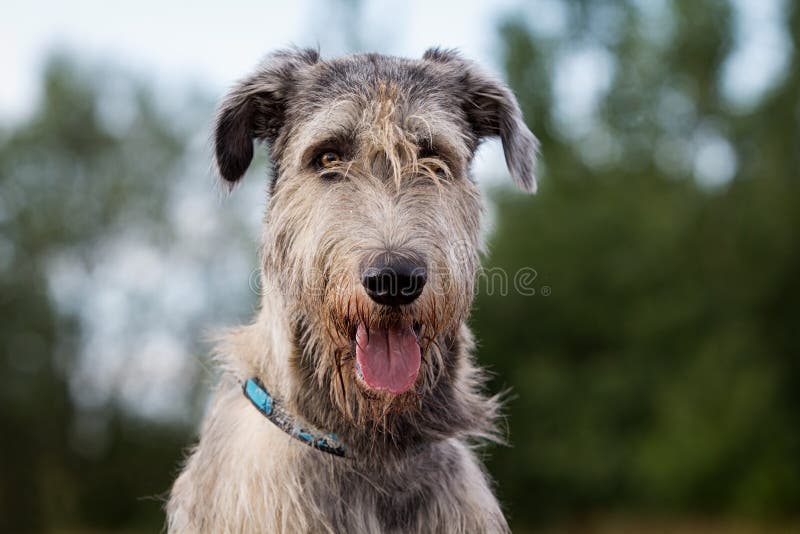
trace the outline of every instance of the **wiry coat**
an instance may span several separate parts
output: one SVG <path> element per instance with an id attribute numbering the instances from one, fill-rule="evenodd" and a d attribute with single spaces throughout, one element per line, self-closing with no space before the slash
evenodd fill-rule
<path id="1" fill-rule="evenodd" d="M 262 239 L 262 301 L 255 323 L 231 332 L 219 345 L 218 358 L 224 373 L 202 428 L 200 440 L 174 485 L 168 506 L 169 532 L 505 532 L 508 526 L 471 444 L 496 437 L 497 400 L 482 395 L 483 375 L 473 364 L 473 340 L 464 322 L 469 312 L 481 248 L 481 202 L 469 172 L 470 160 L 483 137 L 500 136 L 511 174 L 522 188 L 533 191 L 536 140 L 525 126 L 510 90 L 454 53 L 433 49 L 419 61 L 364 54 L 323 62 L 313 50 L 275 53 L 254 74 L 240 83 L 221 106 L 215 136 L 217 162 L 221 176 L 231 184 L 240 178 L 252 160 L 254 139 L 268 143 L 275 171 Z M 398 395 L 368 389 L 355 369 L 355 330 L 359 324 L 381 329 L 397 324 L 414 328 L 424 361 L 413 389 Z M 365 294 L 358 280 L 362 266 L 386 253 L 424 258 L 430 274 L 423 294 L 411 304 L 395 307 L 376 305 Z M 343 459 L 307 447 L 264 419 L 242 394 L 241 382 L 256 376 L 299 422 L 337 434 L 348 450 Z M 315 164 L 320 151 L 335 149 L 342 162 L 324 169 Z"/>

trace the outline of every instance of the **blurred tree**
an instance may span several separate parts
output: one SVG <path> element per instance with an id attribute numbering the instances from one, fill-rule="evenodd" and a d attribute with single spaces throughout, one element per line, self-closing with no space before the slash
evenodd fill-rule
<path id="1" fill-rule="evenodd" d="M 566 16 L 565 31 L 558 35 L 536 33 L 517 19 L 502 26 L 507 74 L 533 130 L 542 140 L 544 179 L 539 195 L 533 199 L 496 190 L 497 222 L 488 266 L 513 272 L 530 265 L 537 269 L 537 296 L 479 294 L 474 322 L 481 343 L 481 358 L 497 371 L 497 387 L 512 385 L 516 395 L 509 407 L 512 448 L 496 449 L 491 465 L 516 529 L 525 530 L 548 520 L 607 512 L 785 517 L 800 511 L 800 351 L 794 331 L 800 322 L 800 186 L 797 171 L 800 160 L 800 58 L 793 53 L 788 71 L 753 110 L 735 109 L 720 93 L 720 71 L 734 41 L 730 4 L 720 1 L 698 3 L 680 0 L 653 7 L 639 2 L 560 2 Z M 610 59 L 611 80 L 588 120 L 566 120 L 550 80 L 558 80 L 566 57 L 577 49 Z M 787 2 L 789 29 L 796 48 L 800 42 L 800 6 Z M 578 76 L 566 84 L 587 83 Z"/>
<path id="2" fill-rule="evenodd" d="M 79 352 L 80 330 L 76 317 L 56 307 L 48 289 L 49 261 L 65 249 L 90 262 L 92 249 L 107 235 L 136 221 L 155 222 L 164 218 L 167 178 L 184 155 L 186 132 L 155 108 L 151 94 L 117 72 L 83 69 L 64 56 L 53 56 L 44 70 L 42 99 L 33 117 L 0 137 L 0 368 L 0 428 L 4 429 L 0 445 L 0 532 L 45 531 L 55 527 L 90 525 L 112 528 L 124 525 L 161 525 L 160 503 L 141 500 L 167 489 L 182 444 L 187 440 L 187 428 L 138 422 L 114 404 L 102 407 L 93 413 L 81 413 L 70 393 L 70 373 Z M 113 98 L 111 83 L 130 91 L 129 99 Z M 109 118 L 130 117 L 130 123 L 109 123 Z M 105 109 L 109 104 L 126 105 L 129 109 Z M 111 421 L 103 428 L 94 423 L 99 419 Z"/>

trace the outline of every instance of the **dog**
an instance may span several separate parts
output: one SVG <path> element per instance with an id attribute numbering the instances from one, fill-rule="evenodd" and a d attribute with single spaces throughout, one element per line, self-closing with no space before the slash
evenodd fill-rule
<path id="1" fill-rule="evenodd" d="M 232 89 L 219 108 L 213 135 L 217 169 L 223 183 L 233 186 L 250 166 L 256 141 L 267 144 L 273 169 L 260 249 L 261 306 L 253 323 L 225 334 L 216 348 L 222 375 L 203 423 L 199 440 L 174 484 L 167 504 L 168 530 L 173 533 L 310 532 L 508 532 L 508 525 L 475 449 L 477 443 L 501 439 L 497 429 L 500 401 L 483 393 L 485 376 L 473 360 L 474 341 L 466 325 L 483 248 L 481 196 L 469 170 L 474 154 L 482 140 L 499 136 L 511 178 L 525 191 L 535 192 L 535 161 L 539 143 L 523 121 L 519 105 L 509 88 L 455 51 L 433 48 L 417 60 L 362 53 L 324 61 L 315 50 L 293 49 L 270 54 L 256 70 Z"/>

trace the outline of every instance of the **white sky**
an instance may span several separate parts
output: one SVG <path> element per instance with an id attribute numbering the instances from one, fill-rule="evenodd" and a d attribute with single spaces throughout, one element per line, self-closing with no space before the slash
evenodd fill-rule
<path id="1" fill-rule="evenodd" d="M 38 73 L 43 59 L 50 50 L 65 48 L 97 60 L 109 60 L 153 77 L 159 83 L 202 83 L 213 93 L 219 93 L 249 70 L 266 52 L 289 45 L 321 46 L 323 55 L 331 56 L 343 52 L 343 46 L 332 39 L 325 25 L 342 23 L 329 4 L 311 0 L 291 1 L 261 1 L 231 0 L 224 2 L 139 0 L 135 2 L 110 2 L 99 0 L 84 0 L 72 2 L 19 1 L 6 3 L 0 18 L 0 63 L 4 77 L 0 87 L 0 119 L 18 118 L 28 112 L 35 101 Z M 466 54 L 490 66 L 494 66 L 498 17 L 516 2 L 509 0 L 493 1 L 435 2 L 412 0 L 407 2 L 375 2 L 367 4 L 365 30 L 368 47 L 380 52 L 416 56 L 433 44 L 459 48 Z"/>
<path id="2" fill-rule="evenodd" d="M 249 70 L 266 52 L 289 45 L 320 46 L 325 57 L 346 52 L 340 31 L 330 32 L 331 27 L 341 28 L 348 22 L 333 8 L 333 3 L 319 0 L 267 1 L 229 0 L 225 2 L 144 0 L 111 2 L 99 0 L 56 2 L 31 1 L 5 1 L 0 19 L 0 122 L 19 119 L 29 112 L 36 101 L 38 77 L 43 59 L 51 50 L 66 49 L 99 61 L 110 61 L 153 78 L 155 84 L 200 84 L 213 94 L 218 94 Z M 501 18 L 521 11 L 534 26 L 557 26 L 563 12 L 555 1 L 543 0 L 528 3 L 521 0 L 448 0 L 435 2 L 423 0 L 382 0 L 365 2 L 365 19 L 351 22 L 365 38 L 364 46 L 374 51 L 417 57 L 432 44 L 456 48 L 494 70 L 498 70 L 497 26 Z M 784 0 L 732 0 L 737 9 L 738 40 L 736 54 L 723 73 L 723 87 L 732 101 L 745 105 L 757 98 L 784 68 L 788 38 L 778 22 Z M 647 5 L 655 9 L 660 0 Z"/>

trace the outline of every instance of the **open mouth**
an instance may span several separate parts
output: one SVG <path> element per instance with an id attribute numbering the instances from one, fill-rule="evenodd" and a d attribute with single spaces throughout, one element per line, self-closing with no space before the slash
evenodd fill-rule
<path id="1" fill-rule="evenodd" d="M 355 351 L 356 355 L 355 366 L 356 373 L 361 382 L 371 390 L 387 392 L 393 394 L 401 394 L 411 389 L 416 381 L 420 370 L 421 350 L 418 339 L 420 331 L 420 324 L 368 328 L 364 323 L 359 323 L 355 336 Z"/>

